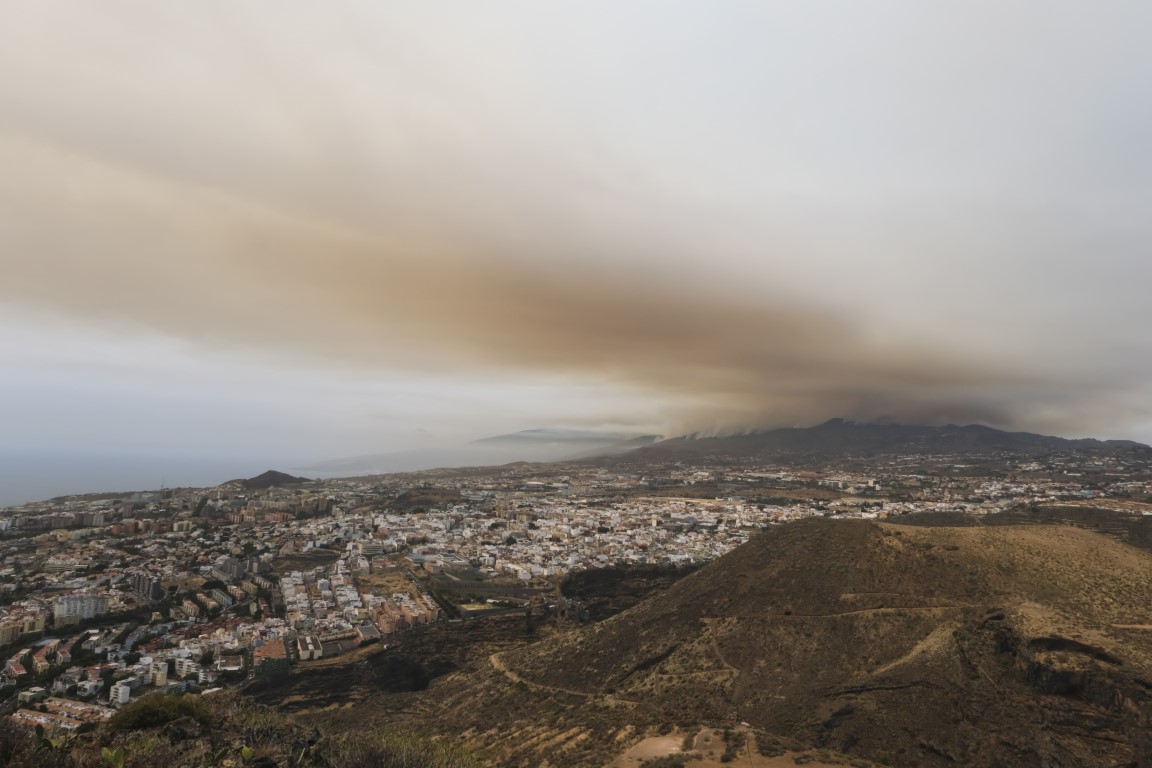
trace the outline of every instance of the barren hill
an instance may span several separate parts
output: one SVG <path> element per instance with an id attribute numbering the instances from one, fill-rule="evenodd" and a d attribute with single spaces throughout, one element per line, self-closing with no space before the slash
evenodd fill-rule
<path id="1" fill-rule="evenodd" d="M 274 470 L 269 470 L 257 476 L 239 481 L 232 481 L 241 483 L 244 488 L 250 490 L 263 490 L 268 488 L 312 482 L 308 478 L 298 477 Z"/>
<path id="2" fill-rule="evenodd" d="M 1152 555 L 1096 533 L 1067 526 L 929 527 L 818 519 L 773 529 L 645 602 L 599 624 L 496 655 L 490 667 L 454 675 L 432 687 L 433 711 L 450 712 L 454 730 L 497 764 L 535 765 L 546 755 L 553 765 L 604 765 L 601 744 L 619 748 L 660 726 L 749 722 L 760 741 L 814 746 L 896 766 L 1152 766 L 1149 720 L 1152 712 Z M 477 708 L 475 701 L 501 702 Z"/>

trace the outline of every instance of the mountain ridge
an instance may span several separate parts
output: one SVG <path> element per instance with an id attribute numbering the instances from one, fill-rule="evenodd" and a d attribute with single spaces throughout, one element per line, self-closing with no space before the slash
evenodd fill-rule
<path id="1" fill-rule="evenodd" d="M 823 458 L 876 456 L 894 454 L 925 454 L 934 455 L 1003 452 L 1038 456 L 1062 451 L 1106 455 L 1133 453 L 1144 455 L 1152 453 L 1152 447 L 1132 440 L 1100 440 L 1093 438 L 1072 439 L 1019 431 L 1011 432 L 979 424 L 935 426 L 865 423 L 841 419 L 832 419 L 814 427 L 785 427 L 724 436 L 702 436 L 698 433 L 673 438 L 636 449 L 626 454 L 630 459 L 655 460 L 682 457 L 702 458 L 724 456 L 740 458 L 765 457 Z"/>

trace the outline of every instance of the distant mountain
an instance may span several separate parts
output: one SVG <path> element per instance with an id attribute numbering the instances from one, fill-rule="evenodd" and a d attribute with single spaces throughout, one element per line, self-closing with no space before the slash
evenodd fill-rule
<path id="1" fill-rule="evenodd" d="M 855 457 L 868 457 L 892 454 L 919 454 L 923 455 L 1012 453 L 1030 455 L 1072 452 L 1111 455 L 1130 453 L 1152 454 L 1152 448 L 1140 443 L 1124 440 L 1067 439 L 1024 432 L 1008 432 L 980 425 L 934 427 L 896 424 L 873 424 L 834 419 L 817 426 L 806 428 L 784 428 L 720 437 L 684 436 L 662 441 L 632 452 L 630 458 L 658 460 L 674 460 L 679 457 L 701 459 L 726 456 L 734 458 L 773 457 L 801 459 Z"/>
<path id="2" fill-rule="evenodd" d="M 246 490 L 261 490 L 269 488 L 306 483 L 312 482 L 309 478 L 297 477 L 274 470 L 269 470 L 257 476 L 243 480 L 231 481 L 240 483 Z"/>
<path id="3" fill-rule="evenodd" d="M 1123 440 L 1067 439 L 1023 432 L 1008 432 L 980 425 L 934 427 L 896 424 L 870 424 L 834 419 L 814 427 L 774 429 L 727 436 L 688 435 L 664 440 L 660 436 L 564 429 L 535 429 L 479 439 L 458 447 L 404 451 L 358 456 L 310 464 L 296 470 L 331 476 L 417 471 L 436 468 L 495 466 L 519 462 L 557 462 L 621 457 L 632 462 L 761 458 L 793 462 L 854 457 L 865 458 L 886 455 L 995 455 L 1003 452 L 1036 457 L 1060 452 L 1102 455 L 1152 455 L 1149 445 Z"/>

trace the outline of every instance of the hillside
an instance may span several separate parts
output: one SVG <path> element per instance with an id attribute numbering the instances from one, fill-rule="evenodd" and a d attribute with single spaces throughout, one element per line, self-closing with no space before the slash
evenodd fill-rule
<path id="1" fill-rule="evenodd" d="M 735 458 L 818 459 L 906 454 L 936 455 L 961 454 L 968 456 L 1007 453 L 1041 456 L 1056 453 L 1082 453 L 1098 455 L 1152 454 L 1152 447 L 1125 440 L 1066 439 L 1023 432 L 1007 432 L 980 425 L 934 427 L 893 424 L 870 424 L 834 419 L 817 426 L 808 428 L 785 428 L 719 437 L 684 436 L 663 441 L 637 449 L 628 454 L 629 459 L 654 461 L 727 457 Z"/>
<path id="2" fill-rule="evenodd" d="M 310 723 L 298 723 L 233 691 L 201 695 L 170 695 L 155 693 L 136 699 L 104 723 L 76 734 L 54 734 L 50 740 L 25 727 L 0 718 L 0 764 L 12 768 L 156 768 L 202 768 L 206 766 L 266 768 L 380 768 L 386 766 L 421 768 L 479 768 L 479 764 L 463 750 L 446 741 L 434 742 L 413 734 L 368 732 L 358 729 L 345 733 L 323 734 Z"/>
<path id="3" fill-rule="evenodd" d="M 599 624 L 498 653 L 485 664 L 469 664 L 379 717 L 379 722 L 400 722 L 417 706 L 422 719 L 458 736 L 483 758 L 500 765 L 602 765 L 640 737 L 672 728 L 749 723 L 758 745 L 820 748 L 895 766 L 1152 766 L 1152 555 L 1091 531 L 1065 526 L 928 527 L 817 519 L 773 529 L 652 598 Z M 373 718 L 361 708 L 354 716 L 363 723 Z"/>
<path id="4" fill-rule="evenodd" d="M 231 482 L 239 482 L 246 490 L 264 490 L 270 488 L 312 482 L 307 478 L 294 476 L 274 470 L 269 470 L 259 475 L 251 478 Z"/>

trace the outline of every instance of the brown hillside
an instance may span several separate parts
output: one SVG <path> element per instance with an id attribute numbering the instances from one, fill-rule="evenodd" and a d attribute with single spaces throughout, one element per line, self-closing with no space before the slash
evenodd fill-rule
<path id="1" fill-rule="evenodd" d="M 513 683 L 509 701 L 531 695 L 538 701 L 514 704 L 503 717 L 535 734 L 547 743 L 548 728 L 532 722 L 537 713 L 548 712 L 554 727 L 569 727 L 579 710 L 598 726 L 584 730 L 585 738 L 666 724 L 749 722 L 755 729 L 788 741 L 908 766 L 1095 766 L 1152 765 L 1148 735 L 1152 680 L 1152 555 L 1091 532 L 1064 526 L 929 528 L 850 521 L 812 520 L 775 529 L 671 587 L 666 593 L 592 627 L 499 655 L 492 662 L 506 683 Z M 501 696 L 492 676 L 452 677 L 439 692 L 444 704 L 462 706 L 470 695 Z M 480 748 L 502 727 L 495 711 L 488 711 L 492 732 L 473 722 L 469 735 Z M 578 750 L 557 764 L 583 764 Z"/>
<path id="2" fill-rule="evenodd" d="M 307 478 L 291 476 L 285 473 L 273 470 L 269 470 L 257 476 L 243 480 L 231 482 L 239 482 L 246 490 L 262 490 L 270 488 L 307 483 L 312 482 Z"/>

